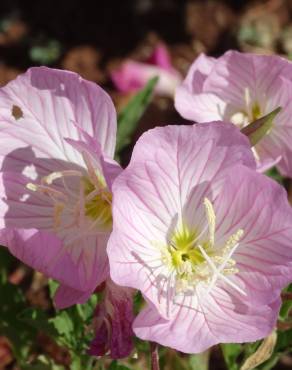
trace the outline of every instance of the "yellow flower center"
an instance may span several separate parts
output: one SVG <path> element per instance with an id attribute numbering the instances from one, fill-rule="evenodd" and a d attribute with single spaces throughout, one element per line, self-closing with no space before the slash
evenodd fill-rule
<path id="1" fill-rule="evenodd" d="M 85 205 L 84 203 L 85 211 L 85 215 L 90 218 L 94 220 L 100 219 L 102 225 L 106 228 L 111 229 L 112 227 L 112 213 L 111 211 L 112 195 L 109 191 L 103 179 L 98 181 L 100 186 L 99 189 L 96 189 L 96 185 L 92 184 L 89 179 L 85 178 L 84 181 L 85 185 L 84 189 L 85 197 Z"/>
<path id="2" fill-rule="evenodd" d="M 198 283 L 202 282 L 206 283 L 208 287 L 207 291 L 210 291 L 216 283 L 218 279 L 222 279 L 234 288 L 244 295 L 244 292 L 226 277 L 229 275 L 236 274 L 239 270 L 235 267 L 236 263 L 232 256 L 239 244 L 239 242 L 243 235 L 243 230 L 240 229 L 230 236 L 222 246 L 215 245 L 215 235 L 216 217 L 212 203 L 205 197 L 204 204 L 207 221 L 207 225 L 200 233 L 190 229 L 187 225 L 183 224 L 175 229 L 167 245 L 161 248 L 161 257 L 162 261 L 168 268 L 170 272 L 175 274 L 175 280 L 176 292 L 186 291 L 195 287 Z"/>

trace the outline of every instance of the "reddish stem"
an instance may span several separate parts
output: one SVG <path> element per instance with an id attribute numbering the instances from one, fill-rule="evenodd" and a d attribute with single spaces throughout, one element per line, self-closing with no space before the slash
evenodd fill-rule
<path id="1" fill-rule="evenodd" d="M 151 342 L 150 343 L 151 361 L 151 370 L 160 370 L 159 362 L 158 345 L 157 343 Z"/>
<path id="2" fill-rule="evenodd" d="M 292 292 L 283 292 L 281 295 L 283 301 L 292 300 Z"/>

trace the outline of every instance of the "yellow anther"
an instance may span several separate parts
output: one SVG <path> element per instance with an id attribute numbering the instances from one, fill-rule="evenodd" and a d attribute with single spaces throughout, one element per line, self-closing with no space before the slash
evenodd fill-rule
<path id="1" fill-rule="evenodd" d="M 26 186 L 27 189 L 35 192 L 38 190 L 38 186 L 32 183 L 27 183 Z"/>
<path id="2" fill-rule="evenodd" d="M 216 217 L 214 209 L 212 204 L 209 200 L 208 198 L 204 198 L 204 203 L 209 230 L 209 236 L 210 246 L 212 247 L 214 246 L 215 238 L 215 237 Z"/>
<path id="3" fill-rule="evenodd" d="M 56 179 L 60 178 L 64 177 L 63 176 L 62 172 L 53 172 L 51 173 L 47 176 L 46 176 L 42 179 L 44 183 L 48 184 L 49 185 L 53 183 Z"/>
<path id="4" fill-rule="evenodd" d="M 237 268 L 227 268 L 223 270 L 224 274 L 227 275 L 231 275 L 235 274 L 239 272 L 239 269 Z"/>
<path id="5" fill-rule="evenodd" d="M 230 236 L 225 245 L 224 250 L 225 254 L 229 252 L 237 243 L 238 245 L 238 243 L 242 237 L 244 233 L 244 231 L 243 229 L 239 229 L 239 230 L 235 232 L 235 233 Z"/>
<path id="6" fill-rule="evenodd" d="M 44 184 L 46 184 L 50 185 L 56 180 L 61 178 L 70 177 L 82 177 L 82 173 L 80 171 L 72 170 L 67 170 L 63 171 L 59 171 L 53 172 L 46 176 L 42 178 L 41 182 Z"/>

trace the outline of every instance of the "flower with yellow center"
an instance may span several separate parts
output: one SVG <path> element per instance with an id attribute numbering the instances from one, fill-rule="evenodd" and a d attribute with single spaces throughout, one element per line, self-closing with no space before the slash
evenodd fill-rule
<path id="1" fill-rule="evenodd" d="M 2 213 L 0 218 L 2 242 L 17 257 L 30 266 L 57 280 L 60 284 L 55 300 L 56 304 L 61 307 L 84 302 L 96 287 L 108 278 L 109 271 L 106 247 L 112 227 L 112 216 L 111 211 L 112 201 L 111 188 L 113 180 L 121 170 L 120 166 L 113 160 L 116 137 L 116 113 L 110 97 L 97 85 L 83 79 L 75 73 L 42 67 L 30 69 L 0 90 L 1 103 L 0 112 L 0 134 L 2 145 L 0 149 L 1 174 L 0 183 L 2 197 L 0 204 Z"/>
<path id="2" fill-rule="evenodd" d="M 218 343 L 242 342 L 255 341 L 269 334 L 276 322 L 280 305 L 280 291 L 292 277 L 292 212 L 283 189 L 267 177 L 256 172 L 254 158 L 248 140 L 235 126 L 221 121 L 185 126 L 171 126 L 155 129 L 144 134 L 135 147 L 130 164 L 116 180 L 113 186 L 113 229 L 108 246 L 108 252 L 112 279 L 118 284 L 141 290 L 147 304 L 135 320 L 133 325 L 135 334 L 143 340 L 150 340 L 189 353 L 201 352 Z"/>
<path id="3" fill-rule="evenodd" d="M 175 276 L 176 288 L 177 293 L 193 290 L 198 283 L 203 282 L 207 285 L 207 292 L 210 292 L 218 279 L 221 279 L 236 290 L 244 295 L 246 293 L 228 279 L 228 275 L 237 273 L 238 269 L 235 267 L 236 261 L 232 259 L 232 255 L 238 247 L 240 240 L 243 235 L 243 230 L 239 229 L 229 237 L 225 244 L 219 247 L 215 245 L 215 236 L 216 218 L 213 206 L 209 199 L 205 197 L 204 204 L 206 213 L 207 225 L 198 235 L 194 232 L 190 232 L 189 228 L 184 225 L 175 231 L 168 245 L 162 248 L 162 260 Z M 208 233 L 205 232 L 208 228 Z"/>

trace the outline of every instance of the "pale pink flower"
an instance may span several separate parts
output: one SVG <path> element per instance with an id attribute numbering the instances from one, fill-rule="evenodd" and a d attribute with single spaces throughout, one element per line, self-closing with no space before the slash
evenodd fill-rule
<path id="1" fill-rule="evenodd" d="M 0 160 L 1 172 L 0 189 L 1 193 L 0 208 L 0 242 L 8 247 L 11 252 L 22 261 L 61 283 L 56 295 L 56 304 L 61 307 L 85 301 L 99 283 L 108 277 L 108 262 L 106 252 L 106 246 L 112 227 L 111 204 L 111 185 L 115 177 L 120 171 L 119 165 L 112 160 L 114 154 L 116 135 L 116 114 L 111 100 L 107 94 L 94 83 L 84 80 L 75 73 L 41 67 L 32 68 L 0 90 Z"/>
<path id="2" fill-rule="evenodd" d="M 284 189 L 274 181 L 255 171 L 255 164 L 248 140 L 231 124 L 216 122 L 187 126 L 170 126 L 149 131 L 141 137 L 135 146 L 130 164 L 115 181 L 113 187 L 113 229 L 108 246 L 111 278 L 118 284 L 141 290 L 148 305 L 134 321 L 134 332 L 140 338 L 157 342 L 187 353 L 197 353 L 219 342 L 244 342 L 255 341 L 268 335 L 276 323 L 280 302 L 280 290 L 292 279 L 292 212 Z"/>
<path id="3" fill-rule="evenodd" d="M 240 128 L 257 119 L 269 113 L 279 106 L 283 109 L 275 118 L 271 130 L 253 149 L 259 171 L 264 171 L 276 164 L 283 175 L 292 177 L 292 149 L 291 145 L 292 139 L 292 107 L 291 103 L 292 97 L 292 63 L 278 56 L 269 56 L 241 53 L 234 51 L 230 51 L 217 59 L 208 57 L 203 54 L 196 59 L 183 82 L 177 89 L 175 97 L 175 107 L 184 118 L 199 122 L 206 122 L 214 120 L 221 120 L 230 121 Z"/>
<path id="4" fill-rule="evenodd" d="M 94 317 L 93 323 L 95 331 L 95 338 L 92 342 L 90 347 L 89 354 L 96 356 L 101 356 L 109 354 L 112 359 L 116 359 L 128 357 L 133 349 L 133 343 L 132 339 L 133 335 L 132 324 L 134 319 L 133 306 L 133 289 L 125 288 L 116 285 L 109 279 L 107 279 L 105 287 L 103 301 L 97 305 Z"/>
<path id="5" fill-rule="evenodd" d="M 151 78 L 158 76 L 159 78 L 155 91 L 159 94 L 169 96 L 174 96 L 175 89 L 182 80 L 180 73 L 172 66 L 169 54 L 166 48 L 163 44 L 158 44 L 153 51 L 153 53 L 150 57 L 149 60 L 144 63 L 135 61 L 130 59 L 122 63 L 120 67 L 112 71 L 111 77 L 118 90 L 122 92 L 129 92 L 136 91 L 144 87 Z"/>

